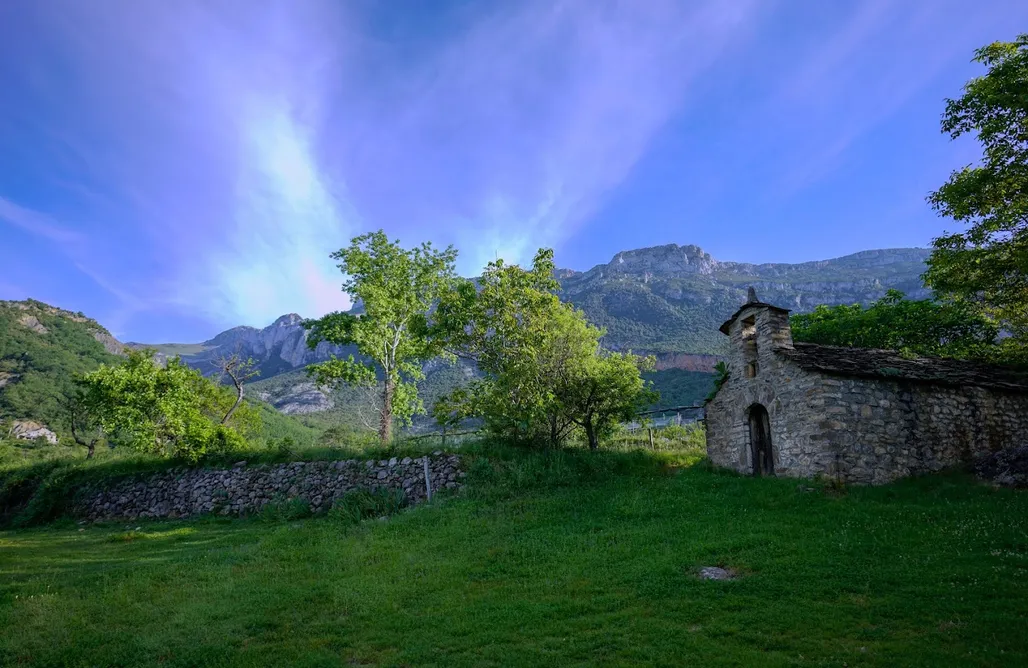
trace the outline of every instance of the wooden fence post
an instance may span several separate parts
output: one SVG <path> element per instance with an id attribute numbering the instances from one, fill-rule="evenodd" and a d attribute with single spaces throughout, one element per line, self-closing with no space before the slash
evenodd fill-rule
<path id="1" fill-rule="evenodd" d="M 652 428 L 648 428 L 648 435 L 649 445 L 652 451 L 654 448 L 653 432 Z"/>
<path id="2" fill-rule="evenodd" d="M 431 482 L 430 478 L 429 465 L 429 459 L 428 455 L 425 455 L 423 460 L 424 466 L 424 474 L 426 489 L 426 494 L 427 500 L 431 501 L 432 495 Z"/>

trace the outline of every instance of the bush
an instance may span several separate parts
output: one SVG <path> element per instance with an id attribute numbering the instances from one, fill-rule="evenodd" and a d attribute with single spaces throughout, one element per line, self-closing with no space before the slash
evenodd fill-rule
<path id="1" fill-rule="evenodd" d="M 387 488 L 378 488 L 371 490 L 357 489 L 346 493 L 340 498 L 336 500 L 329 512 L 329 516 L 346 524 L 357 524 L 364 520 L 374 518 L 393 515 L 408 505 L 408 500 L 403 490 Z"/>
<path id="2" fill-rule="evenodd" d="M 258 516 L 263 520 L 273 522 L 291 521 L 311 517 L 313 512 L 308 501 L 300 498 L 276 500 L 265 505 L 261 510 Z"/>

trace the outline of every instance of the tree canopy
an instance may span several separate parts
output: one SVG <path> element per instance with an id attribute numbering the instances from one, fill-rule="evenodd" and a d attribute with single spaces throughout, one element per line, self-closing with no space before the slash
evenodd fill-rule
<path id="1" fill-rule="evenodd" d="M 156 362 L 150 350 L 133 350 L 123 364 L 101 366 L 78 381 L 81 392 L 75 403 L 114 442 L 142 451 L 165 456 L 179 456 L 195 461 L 209 452 L 233 450 L 245 445 L 244 434 L 259 430 L 259 415 L 246 405 L 236 406 L 234 392 L 215 384 L 174 357 L 163 366 Z"/>
<path id="2" fill-rule="evenodd" d="M 537 253 L 529 270 L 498 260 L 488 265 L 478 284 L 462 280 L 440 300 L 435 326 L 453 354 L 473 360 L 483 375 L 464 388 L 459 388 L 435 406 L 436 419 L 446 422 L 472 416 L 482 418 L 489 431 L 518 442 L 562 443 L 577 427 L 585 431 L 591 447 L 620 420 L 626 420 L 654 398 L 639 373 L 652 366 L 652 360 L 643 361 L 630 354 L 603 351 L 598 343 L 604 332 L 586 321 L 583 313 L 557 299 L 552 251 L 544 248 Z"/>
<path id="3" fill-rule="evenodd" d="M 345 278 L 341 288 L 364 309 L 362 313 L 335 312 L 303 324 L 311 331 L 308 342 L 312 348 L 324 341 L 339 345 L 356 345 L 361 358 L 335 359 L 309 366 L 308 371 L 321 385 L 346 384 L 364 387 L 379 387 L 379 437 L 384 444 L 392 440 L 393 420 L 408 423 L 413 415 L 424 411 L 415 383 L 423 378 L 422 364 L 442 353 L 441 343 L 429 332 L 429 312 L 452 281 L 457 253 L 452 247 L 439 251 L 428 242 L 409 250 L 403 249 L 397 241 L 390 241 L 383 231 L 378 231 L 353 238 L 350 246 L 332 254 Z"/>
<path id="4" fill-rule="evenodd" d="M 792 315 L 791 324 L 794 340 L 829 345 L 897 350 L 919 356 L 999 360 L 996 342 L 998 327 L 966 302 L 946 303 L 929 300 L 906 300 L 901 292 L 890 290 L 887 295 L 866 308 L 860 305 L 818 306 L 812 313 Z"/>
<path id="5" fill-rule="evenodd" d="M 974 135 L 983 148 L 981 162 L 953 172 L 946 183 L 928 197 L 930 204 L 942 215 L 966 226 L 965 231 L 946 234 L 933 241 L 933 251 L 925 277 L 925 282 L 943 296 L 975 304 L 1013 335 L 1002 344 L 1007 348 L 1016 348 L 1018 356 L 1023 357 L 1028 346 L 1028 34 L 1021 34 L 1014 42 L 995 42 L 976 51 L 974 60 L 988 67 L 986 74 L 972 79 L 964 86 L 962 97 L 947 100 L 941 130 L 955 139 L 966 134 Z"/>

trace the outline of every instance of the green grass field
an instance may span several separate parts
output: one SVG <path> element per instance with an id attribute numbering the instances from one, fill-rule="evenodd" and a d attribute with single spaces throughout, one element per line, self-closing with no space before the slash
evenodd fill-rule
<path id="1" fill-rule="evenodd" d="M 461 494 L 381 520 L 350 527 L 327 517 L 287 522 L 256 518 L 79 527 L 72 523 L 0 533 L 0 665 L 77 666 L 297 666 L 392 665 L 427 666 L 578 665 L 988 666 L 1028 664 L 1028 493 L 988 488 L 958 473 L 907 481 L 886 487 L 839 489 L 805 481 L 738 478 L 666 453 L 570 453 L 531 457 L 507 452 L 471 463 L 467 487 Z M 696 570 L 710 564 L 736 568 L 741 578 L 725 582 L 699 580 Z"/>

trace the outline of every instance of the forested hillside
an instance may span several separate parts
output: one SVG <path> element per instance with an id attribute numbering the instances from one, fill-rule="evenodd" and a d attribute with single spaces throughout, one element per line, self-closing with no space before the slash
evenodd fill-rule
<path id="1" fill-rule="evenodd" d="M 44 423 L 56 431 L 64 430 L 65 415 L 61 403 L 71 389 L 74 375 L 94 370 L 102 363 L 113 363 L 120 359 L 121 344 L 100 324 L 80 313 L 73 313 L 33 300 L 0 302 L 0 419 L 31 419 Z"/>

